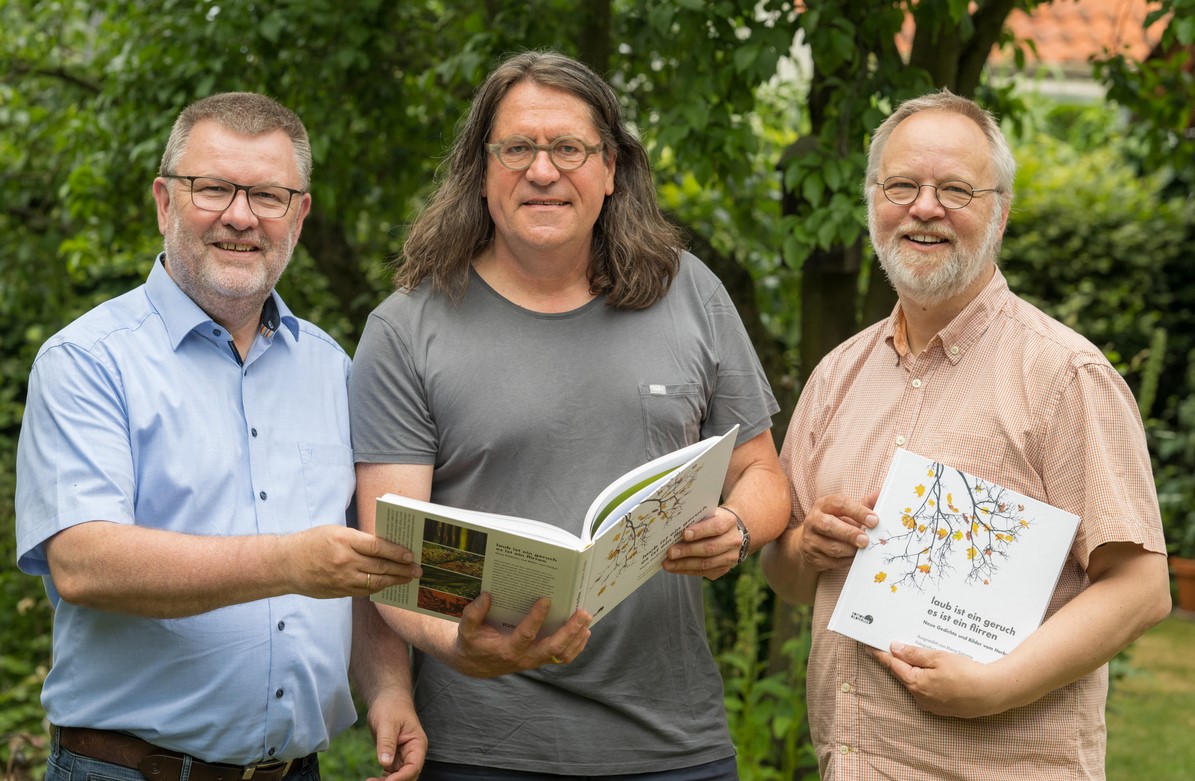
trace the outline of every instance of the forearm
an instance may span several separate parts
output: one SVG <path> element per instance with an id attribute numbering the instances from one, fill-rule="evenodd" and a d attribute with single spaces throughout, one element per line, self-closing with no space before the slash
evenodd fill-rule
<path id="1" fill-rule="evenodd" d="M 775 539 L 784 531 L 791 506 L 787 481 L 777 466 L 765 463 L 753 465 L 745 469 L 728 494 L 724 496 L 723 504 L 738 515 L 751 534 L 751 551 L 759 550 L 767 543 Z"/>
<path id="2" fill-rule="evenodd" d="M 221 607 L 288 593 L 285 537 L 262 535 L 222 537 L 189 535 L 97 520 L 66 529 L 46 544 L 55 587 L 65 601 L 94 609 L 160 618 L 173 618 L 194 615 Z"/>
<path id="3" fill-rule="evenodd" d="M 366 703 L 372 703 L 382 691 L 387 693 L 411 703 L 411 676 L 409 646 L 405 640 L 389 626 L 380 614 L 377 606 L 366 597 L 353 598 L 353 630 L 350 674 L 359 694 Z"/>
<path id="4" fill-rule="evenodd" d="M 1135 545 L 1122 543 L 1117 545 L 1137 550 L 1126 556 L 1124 550 L 1105 550 L 1110 561 L 1089 587 L 1044 623 L 1006 658 L 998 662 L 1000 687 L 1006 700 L 1001 710 L 1027 704 L 1099 668 L 1169 613 L 1170 603 L 1166 558 L 1161 554 L 1145 552 Z"/>
<path id="5" fill-rule="evenodd" d="M 376 605 L 377 612 L 390 632 L 398 637 L 409 647 L 415 648 L 422 652 L 455 669 L 459 669 L 461 663 L 457 648 L 458 626 L 455 622 L 386 605 Z"/>
<path id="6" fill-rule="evenodd" d="M 769 585 L 783 601 L 795 604 L 812 604 L 816 594 L 819 572 L 806 561 L 800 550 L 804 529 L 803 525 L 787 529 L 775 540 L 764 547 L 760 555 L 761 568 Z"/>

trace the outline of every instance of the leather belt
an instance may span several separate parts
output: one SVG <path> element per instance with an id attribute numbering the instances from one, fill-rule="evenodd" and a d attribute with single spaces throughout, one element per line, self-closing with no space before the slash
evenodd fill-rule
<path id="1" fill-rule="evenodd" d="M 104 762 L 138 770 L 150 781 L 179 781 L 186 755 L 160 748 L 133 736 L 118 732 L 85 728 L 59 727 L 59 745 L 73 753 Z M 190 781 L 283 781 L 292 773 L 296 774 L 317 758 L 314 753 L 301 759 L 269 761 L 245 766 L 203 762 L 192 758 Z"/>

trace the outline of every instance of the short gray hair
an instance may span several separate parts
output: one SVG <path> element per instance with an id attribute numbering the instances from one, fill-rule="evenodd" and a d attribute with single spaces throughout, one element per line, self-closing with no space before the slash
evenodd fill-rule
<path id="1" fill-rule="evenodd" d="M 305 127 L 297 115 L 273 99 L 256 93 L 240 92 L 229 92 L 215 94 L 192 103 L 183 110 L 174 123 L 161 160 L 159 175 L 175 174 L 178 163 L 184 153 L 191 131 L 198 122 L 211 120 L 238 134 L 254 136 L 281 130 L 291 139 L 302 190 L 309 189 L 312 164 L 310 143 Z"/>
<path id="2" fill-rule="evenodd" d="M 977 124 L 988 140 L 991 153 L 991 160 L 996 177 L 996 185 L 1004 205 L 1010 204 L 1012 200 L 1016 167 L 1015 159 L 994 115 L 971 100 L 944 89 L 938 92 L 911 99 L 900 104 L 873 133 L 869 148 L 864 186 L 865 194 L 868 185 L 876 181 L 879 163 L 885 145 L 896 126 L 906 119 L 919 112 L 933 110 L 954 113 L 970 119 Z M 983 182 L 974 186 L 984 187 Z"/>

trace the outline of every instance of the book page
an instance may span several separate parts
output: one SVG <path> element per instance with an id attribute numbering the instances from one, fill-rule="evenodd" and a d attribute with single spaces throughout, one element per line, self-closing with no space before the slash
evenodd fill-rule
<path id="1" fill-rule="evenodd" d="M 668 548 L 679 540 L 686 527 L 711 515 L 717 507 L 737 434 L 737 427 L 722 437 L 706 439 L 695 455 L 682 467 L 674 469 L 629 511 L 620 515 L 611 513 L 600 534 L 586 553 L 589 559 L 580 605 L 592 614 L 594 623 L 646 581 L 659 572 Z M 689 447 L 679 452 L 692 452 Z"/>
<path id="2" fill-rule="evenodd" d="M 555 536 L 568 542 L 566 546 L 510 532 L 513 525 L 527 532 L 527 523 L 508 523 L 522 520 L 449 508 L 391 495 L 378 500 L 376 534 L 408 547 L 423 570 L 423 576 L 408 583 L 389 587 L 373 596 L 374 601 L 458 621 L 465 606 L 486 591 L 494 597 L 487 621 L 498 628 L 512 629 L 525 617 L 538 597 L 550 597 L 554 603 L 543 628 L 562 625 L 571 614 L 580 559 L 575 536 L 559 529 L 560 535 L 545 534 L 539 527 L 549 525 L 533 523 L 531 528 L 542 536 Z"/>
<path id="3" fill-rule="evenodd" d="M 828 628 L 885 651 L 893 641 L 960 654 L 981 662 L 995 661 L 1011 651 L 1040 625 L 1078 527 L 1079 517 L 993 483 L 902 449 L 897 451 L 875 508 L 881 523 L 869 533 L 870 545 L 857 552 Z"/>
<path id="4" fill-rule="evenodd" d="M 730 431 L 719 437 L 711 437 L 652 460 L 624 474 L 600 493 L 588 509 L 583 527 L 583 540 L 587 542 L 601 535 L 654 490 L 673 472 L 707 451 L 724 438 L 736 439 L 739 427 L 735 425 Z"/>

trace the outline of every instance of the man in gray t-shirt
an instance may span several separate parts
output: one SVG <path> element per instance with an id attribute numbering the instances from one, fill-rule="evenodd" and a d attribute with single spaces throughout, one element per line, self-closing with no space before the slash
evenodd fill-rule
<path id="1" fill-rule="evenodd" d="M 722 685 L 705 639 L 700 577 L 718 578 L 785 527 L 790 502 L 769 429 L 776 404 L 736 311 L 723 286 L 699 260 L 679 250 L 680 238 L 658 212 L 645 151 L 620 120 L 617 97 L 601 79 L 576 61 L 555 54 L 527 53 L 501 64 L 481 87 L 448 162 L 446 178 L 408 235 L 396 291 L 371 315 L 358 349 L 351 384 L 352 425 L 362 528 L 373 529 L 374 498 L 391 491 L 457 506 L 536 518 L 578 533 L 588 503 L 612 478 L 658 455 L 741 426 L 723 495 L 724 507 L 689 529 L 660 572 L 591 630 L 587 613 L 579 612 L 554 634 L 536 637 L 548 608 L 542 599 L 514 632 L 503 633 L 483 623 L 490 602 L 485 594 L 468 607 L 460 624 L 383 607 L 384 618 L 416 648 L 415 698 L 430 744 L 422 779 L 537 778 L 650 774 L 655 779 L 737 778 L 722 702 Z"/>

